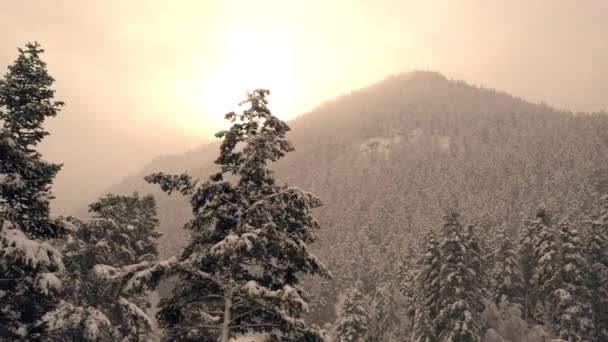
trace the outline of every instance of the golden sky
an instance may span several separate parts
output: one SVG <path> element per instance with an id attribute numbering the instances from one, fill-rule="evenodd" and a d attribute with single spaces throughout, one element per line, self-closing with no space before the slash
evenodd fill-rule
<path id="1" fill-rule="evenodd" d="M 63 112 L 47 124 L 52 134 L 42 147 L 46 160 L 66 163 L 55 185 L 59 210 L 71 208 L 88 199 L 158 155 L 182 152 L 210 139 L 222 124 L 223 113 L 232 109 L 248 89 L 263 87 L 272 90 L 271 107 L 281 118 L 290 118 L 310 110 L 323 101 L 380 80 L 390 75 L 415 69 L 438 70 L 449 77 L 506 91 L 535 102 L 543 101 L 563 109 L 592 111 L 608 108 L 608 20 L 608 0 L 510 0 L 387 0 L 312 0 L 302 1 L 276 0 L 206 1 L 115 0 L 93 1 L 65 0 L 0 0 L 0 65 L 2 69 L 15 59 L 16 47 L 32 40 L 39 41 L 47 51 L 45 58 L 57 83 L 57 97 L 68 103 Z"/>

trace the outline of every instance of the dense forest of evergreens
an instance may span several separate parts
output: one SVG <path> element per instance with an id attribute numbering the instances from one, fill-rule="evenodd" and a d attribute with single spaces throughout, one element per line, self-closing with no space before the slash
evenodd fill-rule
<path id="1" fill-rule="evenodd" d="M 441 226 L 444 213 L 455 209 L 469 222 L 476 224 L 484 235 L 493 236 L 503 227 L 513 236 L 517 235 L 524 220 L 532 216 L 541 205 L 580 226 L 597 210 L 599 197 L 608 191 L 608 116 L 604 113 L 572 113 L 559 111 L 545 105 L 535 105 L 499 92 L 449 80 L 434 72 L 415 72 L 389 78 L 384 81 L 328 102 L 289 123 L 293 130 L 287 135 L 297 149 L 276 164 L 275 170 L 280 179 L 312 191 L 320 196 L 325 204 L 316 212 L 322 227 L 320 240 L 313 248 L 335 275 L 332 280 L 311 282 L 314 299 L 311 317 L 318 323 L 333 321 L 336 297 L 355 281 L 363 282 L 363 292 L 373 291 L 398 272 L 400 261 L 413 258 L 427 228 Z M 185 154 L 161 158 L 150 163 L 140 175 L 136 175 L 111 188 L 111 192 L 126 193 L 136 190 L 154 193 L 159 202 L 160 230 L 165 234 L 160 243 L 161 254 L 183 244 L 185 237 L 179 228 L 190 214 L 185 200 L 176 196 L 165 196 L 140 180 L 144 175 L 153 171 L 180 172 L 184 170 L 202 176 L 213 172 L 213 156 L 219 145 L 210 144 Z"/>
<path id="2" fill-rule="evenodd" d="M 557 336 L 566 341 L 603 341 L 608 338 L 606 301 L 608 228 L 608 196 L 603 196 L 598 212 L 590 217 L 581 230 L 566 219 L 557 220 L 546 208 L 539 209 L 535 216 L 525 221 L 516 239 L 504 228 L 491 237 L 484 234 L 476 226 L 461 224 L 458 213 L 450 212 L 445 216 L 443 227 L 427 230 L 415 258 L 402 262 L 395 280 L 388 280 L 383 291 L 372 291 L 372 296 L 362 294 L 361 283 L 356 283 L 349 289 L 339 307 L 337 324 L 332 328 L 339 341 L 479 341 L 483 336 L 483 341 L 544 341 Z"/>

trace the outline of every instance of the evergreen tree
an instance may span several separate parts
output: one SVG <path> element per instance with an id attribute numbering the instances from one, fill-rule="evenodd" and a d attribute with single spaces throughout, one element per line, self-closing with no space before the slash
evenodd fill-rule
<path id="1" fill-rule="evenodd" d="M 335 328 L 335 342 L 364 342 L 368 341 L 369 322 L 369 305 L 365 297 L 356 289 L 349 289 L 345 294 L 341 305 L 337 314 L 338 319 Z"/>
<path id="2" fill-rule="evenodd" d="M 468 224 L 464 232 L 464 238 L 467 246 L 468 260 L 470 266 L 479 282 L 480 290 L 483 293 L 487 288 L 488 279 L 489 277 L 484 267 L 485 266 L 484 262 L 486 258 L 486 254 L 482 246 L 485 246 L 485 240 L 483 243 L 479 236 L 481 235 L 476 226 L 472 224 Z"/>
<path id="3" fill-rule="evenodd" d="M 480 315 L 483 309 L 481 281 L 479 274 L 474 270 L 477 266 L 475 259 L 476 255 L 470 239 L 470 234 L 466 233 L 458 220 L 458 213 L 451 212 L 446 216 L 439 247 L 441 258 L 441 265 L 439 277 L 439 310 L 436 327 L 437 334 L 441 342 L 457 341 L 468 342 L 466 341 L 476 342 L 481 341 L 481 334 Z"/>
<path id="4" fill-rule="evenodd" d="M 591 298 L 594 330 L 595 332 L 594 337 L 595 341 L 608 341 L 608 195 L 601 198 L 602 205 L 597 219 L 591 222 L 586 243 L 586 250 L 587 262 L 589 269 L 589 288 L 591 292 Z"/>
<path id="5" fill-rule="evenodd" d="M 493 259 L 495 263 L 492 272 L 490 282 L 490 294 L 493 301 L 498 305 L 501 301 L 506 300 L 511 303 L 523 305 L 523 297 L 522 293 L 523 283 L 523 279 L 519 263 L 518 263 L 514 245 L 512 240 L 506 233 L 503 227 L 499 232 L 497 240 L 500 241 L 497 249 L 494 253 Z"/>
<path id="6" fill-rule="evenodd" d="M 536 273 L 537 264 L 537 260 L 535 256 L 535 245 L 538 239 L 540 231 L 550 224 L 550 217 L 548 212 L 545 208 L 541 208 L 537 211 L 534 220 L 525 220 L 518 239 L 518 251 L 520 267 L 522 272 L 523 284 L 523 298 L 524 306 L 523 319 L 529 321 L 536 321 L 535 312 L 540 294 L 534 282 L 534 277 Z"/>
<path id="7" fill-rule="evenodd" d="M 533 283 L 539 295 L 539 299 L 536 305 L 535 315 L 537 320 L 546 325 L 550 326 L 555 319 L 556 310 L 555 301 L 553 297 L 559 283 L 558 273 L 559 265 L 558 246 L 552 225 L 545 224 L 545 222 L 551 222 L 550 217 L 545 214 L 533 246 L 534 250 L 534 256 L 536 267 L 533 278 Z"/>
<path id="8" fill-rule="evenodd" d="M 415 312 L 412 336 L 412 342 L 433 342 L 438 340 L 434 330 L 434 324 L 438 316 L 440 285 L 439 278 L 441 267 L 441 259 L 439 249 L 439 244 L 432 230 L 430 230 L 425 237 L 425 251 L 418 261 L 420 269 L 416 276 L 415 301 Z"/>
<path id="9" fill-rule="evenodd" d="M 403 325 L 403 319 L 407 316 L 407 312 L 410 308 L 406 306 L 406 299 L 401 293 L 397 285 L 393 282 L 383 282 L 372 292 L 371 299 L 371 309 L 368 338 L 369 341 L 388 342 L 398 340 L 403 340 L 407 332 L 407 326 Z"/>
<path id="10" fill-rule="evenodd" d="M 46 71 L 46 63 L 39 58 L 44 51 L 37 43 L 27 43 L 25 49 L 19 49 L 19 55 L 14 64 L 8 67 L 8 72 L 0 83 L 0 123 L 2 127 L 0 133 L 0 192 L 1 214 L 3 219 L 9 221 L 32 238 L 47 238 L 61 235 L 62 226 L 49 218 L 49 200 L 53 198 L 50 191 L 51 183 L 62 166 L 42 161 L 40 153 L 33 149 L 48 133 L 41 127 L 46 118 L 56 116 L 64 102 L 54 101 L 54 91 L 51 87 L 55 80 Z"/>
<path id="11" fill-rule="evenodd" d="M 435 331 L 433 327 L 435 322 L 429 317 L 429 310 L 422 310 L 418 309 L 416 313 L 414 324 L 414 329 L 412 333 L 412 342 L 433 342 L 438 341 Z"/>
<path id="12" fill-rule="evenodd" d="M 95 253 L 99 255 L 106 254 L 98 263 L 116 266 L 124 266 L 157 259 L 158 255 L 157 239 L 162 235 L 156 231 L 159 224 L 157 217 L 156 202 L 152 195 L 141 197 L 135 192 L 130 196 L 109 194 L 89 206 L 89 211 L 93 214 L 93 218 L 77 236 L 87 245 L 97 245 Z"/>
<path id="13" fill-rule="evenodd" d="M 415 315 L 415 299 L 417 288 L 416 279 L 419 271 L 414 262 L 411 261 L 411 255 L 409 255 L 400 262 L 397 277 L 398 287 L 405 300 L 405 308 L 407 308 L 407 315 L 411 320 Z"/>
<path id="14" fill-rule="evenodd" d="M 560 231 L 560 254 L 559 287 L 555 293 L 555 297 L 557 310 L 556 319 L 554 327 L 560 338 L 569 341 L 589 341 L 592 329 L 590 294 L 587 284 L 588 285 L 586 261 L 583 252 L 582 242 L 579 236 L 577 229 L 566 220 L 562 220 L 559 225 Z"/>
<path id="15" fill-rule="evenodd" d="M 56 116 L 63 103 L 54 100 L 53 79 L 46 70 L 46 64 L 39 57 L 45 51 L 36 43 L 27 43 L 25 49 L 19 49 L 19 55 L 13 65 L 8 66 L 8 72 L 0 82 L 0 324 L 0 336 L 11 340 L 24 339 L 31 341 L 40 340 L 45 327 L 40 321 L 41 317 L 55 305 L 54 293 L 62 285 L 54 273 L 63 270 L 61 254 L 44 240 L 61 236 L 65 228 L 63 222 L 49 218 L 49 200 L 53 198 L 50 191 L 52 181 L 62 165 L 45 162 L 34 148 L 48 133 L 41 127 L 46 118 Z"/>
<path id="16" fill-rule="evenodd" d="M 99 264 L 120 267 L 155 260 L 158 256 L 156 239 L 161 235 L 155 231 L 158 225 L 155 200 L 151 195 L 140 197 L 137 192 L 131 196 L 107 195 L 88 207 L 94 218 L 90 222 L 77 224 L 77 228 L 65 249 L 65 258 L 68 282 L 65 289 L 65 300 L 59 308 L 45 316 L 45 320 L 49 322 L 50 336 L 57 340 L 96 341 L 101 338 L 125 341 L 139 341 L 145 339 L 151 328 L 151 323 L 144 310 L 151 307 L 144 294 L 121 293 L 121 283 L 105 281 L 96 277 L 93 271 L 95 266 Z M 67 325 L 59 323 L 67 320 L 72 323 Z"/>
<path id="17" fill-rule="evenodd" d="M 315 230 L 320 227 L 310 210 L 321 205 L 320 200 L 308 192 L 285 185 L 278 185 L 267 163 L 277 161 L 294 148 L 284 137 L 290 128 L 270 112 L 267 106 L 267 89 L 250 92 L 245 103 L 251 106 L 241 114 L 229 113 L 225 117 L 233 123 L 230 129 L 216 134 L 222 140 L 219 157 L 215 161 L 221 170 L 206 181 L 198 181 L 185 174 L 173 176 L 160 173 L 146 177 L 149 182 L 159 184 L 163 190 L 169 193 L 177 191 L 189 196 L 194 218 L 184 227 L 192 232 L 192 237 L 180 257 L 157 263 L 142 263 L 136 266 L 119 269 L 107 267 L 96 269 L 100 275 L 115 279 L 128 278 L 124 291 L 136 290 L 144 286 L 155 286 L 162 275 L 178 275 L 170 297 L 162 299 L 157 317 L 166 334 L 166 341 L 226 341 L 241 333 L 266 333 L 272 341 L 323 341 L 320 328 L 307 326 L 301 315 L 308 309 L 304 291 L 299 285 L 298 274 L 330 276 L 325 267 L 308 249 L 307 244 L 316 241 Z"/>

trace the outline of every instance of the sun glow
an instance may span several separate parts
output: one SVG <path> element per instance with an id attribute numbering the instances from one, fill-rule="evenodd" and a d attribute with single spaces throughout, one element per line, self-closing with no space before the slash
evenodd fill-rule
<path id="1" fill-rule="evenodd" d="M 226 112 L 242 109 L 236 105 L 245 98 L 248 90 L 263 88 L 270 89 L 270 108 L 274 114 L 286 120 L 305 113 L 321 103 L 346 91 L 358 88 L 379 80 L 402 63 L 401 54 L 391 48 L 394 41 L 380 32 L 363 7 L 347 0 L 334 2 L 283 2 L 272 0 L 249 2 L 226 0 L 218 3 L 217 8 L 208 9 L 213 15 L 206 17 L 209 21 L 202 24 L 197 20 L 185 26 L 177 20 L 165 24 L 173 30 L 170 40 L 174 48 L 158 51 L 161 58 L 169 57 L 174 63 L 163 71 L 167 76 L 161 77 L 156 69 L 145 86 L 147 93 L 164 95 L 145 101 L 158 103 L 158 112 L 170 114 L 180 133 L 196 140 L 202 136 L 206 137 L 229 124 L 223 119 Z M 350 25 L 337 24 L 335 13 L 340 13 L 340 20 Z M 399 41 L 405 40 L 403 30 L 399 29 Z M 410 52 L 408 58 L 413 58 Z"/>
<path id="2" fill-rule="evenodd" d="M 206 126 L 223 126 L 222 121 L 225 113 L 240 110 L 238 105 L 246 96 L 247 91 L 259 88 L 265 88 L 271 90 L 270 108 L 275 115 L 285 118 L 291 114 L 286 112 L 291 101 L 295 95 L 294 75 L 294 53 L 293 48 L 287 36 L 275 33 L 239 31 L 226 35 L 223 57 L 215 67 L 199 78 L 200 83 L 193 87 L 196 107 L 206 114 Z"/>

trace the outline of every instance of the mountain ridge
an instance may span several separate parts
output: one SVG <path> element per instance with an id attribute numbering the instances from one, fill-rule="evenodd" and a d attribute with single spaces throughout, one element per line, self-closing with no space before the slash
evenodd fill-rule
<path id="1" fill-rule="evenodd" d="M 573 112 L 565 110 L 561 110 L 547 105 L 543 103 L 534 103 L 527 101 L 522 98 L 510 95 L 506 92 L 499 91 L 492 88 L 486 88 L 480 85 L 473 85 L 461 80 L 449 79 L 439 72 L 422 70 L 419 70 L 391 75 L 383 79 L 368 86 L 364 87 L 344 93 L 332 99 L 325 100 L 313 109 L 307 112 L 298 115 L 294 118 L 286 121 L 291 125 L 298 122 L 304 117 L 318 114 L 321 111 L 325 111 L 325 107 L 330 106 L 334 103 L 350 96 L 357 96 L 369 91 L 373 91 L 374 87 L 390 85 L 392 83 L 404 81 L 417 82 L 423 81 L 432 82 L 438 82 L 463 84 L 482 91 L 487 91 L 511 99 L 529 104 L 535 106 L 542 106 L 558 112 L 572 114 Z M 165 165 L 171 162 L 178 162 L 183 161 L 200 154 L 210 146 L 219 146 L 219 142 L 214 141 L 204 143 L 183 153 L 179 152 L 157 156 L 147 163 L 136 173 L 125 177 L 117 183 L 108 187 L 111 189 L 118 187 L 125 180 L 157 169 L 159 165 Z M 182 169 L 187 169 L 195 165 L 187 165 Z"/>
<path id="2" fill-rule="evenodd" d="M 316 213 L 323 228 L 319 233 L 320 239 L 313 247 L 321 259 L 326 261 L 336 276 L 330 283 L 318 282 L 313 285 L 313 294 L 323 315 L 329 315 L 332 298 L 347 284 L 360 280 L 368 290 L 386 280 L 386 274 L 395 274 L 399 259 L 414 256 L 421 232 L 431 227 L 440 227 L 443 214 L 452 208 L 462 213 L 467 222 L 476 223 L 489 235 L 502 225 L 515 234 L 522 221 L 543 204 L 575 221 L 582 220 L 595 203 L 595 194 L 608 192 L 608 116 L 602 113 L 591 114 L 560 111 L 543 104 L 533 104 L 505 93 L 452 80 L 433 72 L 417 72 L 390 77 L 371 86 L 340 96 L 288 122 L 292 130 L 287 137 L 297 149 L 272 166 L 279 179 L 319 195 L 325 204 Z M 205 180 L 215 169 L 213 162 L 218 152 L 218 143 L 211 143 L 183 155 L 158 159 L 144 167 L 142 172 L 124 180 L 108 191 L 125 194 L 134 190 L 154 194 L 158 201 L 162 237 L 160 245 L 163 258 L 175 254 L 184 243 L 187 234 L 181 228 L 192 214 L 186 199 L 178 195 L 166 196 L 158 188 L 144 183 L 143 176 L 151 172 L 188 173 Z"/>

